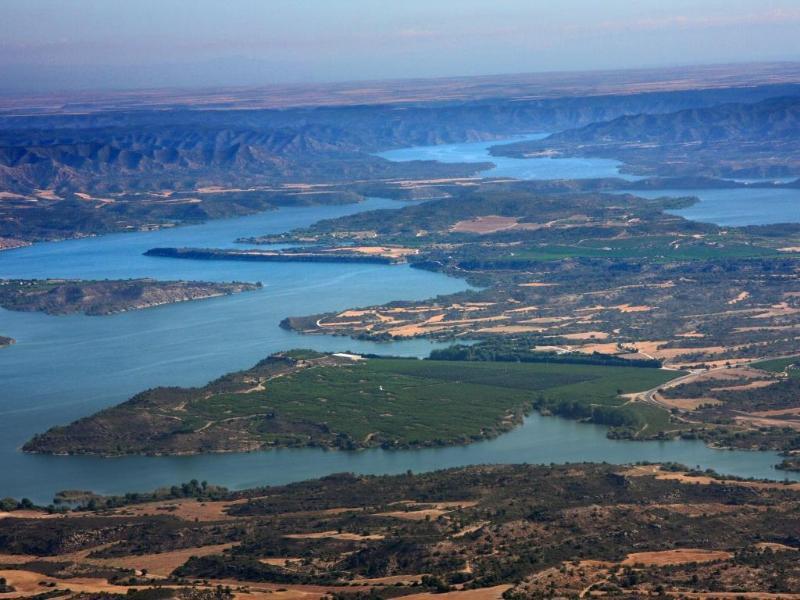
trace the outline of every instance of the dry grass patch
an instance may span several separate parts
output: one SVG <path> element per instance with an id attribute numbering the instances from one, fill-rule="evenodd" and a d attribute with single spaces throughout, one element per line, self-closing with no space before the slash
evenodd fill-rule
<path id="1" fill-rule="evenodd" d="M 778 382 L 774 380 L 756 380 L 743 385 L 733 386 L 718 387 L 710 389 L 712 392 L 729 391 L 738 391 L 762 388 L 770 386 Z"/>
<path id="2" fill-rule="evenodd" d="M 422 504 L 412 501 L 394 504 L 404 504 L 407 510 L 403 510 L 377 513 L 373 516 L 381 516 L 416 521 L 424 520 L 427 518 L 434 519 L 448 514 L 454 510 L 462 508 L 468 508 L 477 505 L 477 501 L 453 501 L 441 502 L 430 504 Z M 417 506 L 421 507 L 414 510 Z"/>
<path id="3" fill-rule="evenodd" d="M 665 339 L 660 341 L 639 341 L 628 345 L 636 349 L 640 353 L 648 355 L 654 354 L 659 348 L 668 343 Z"/>
<path id="4" fill-rule="evenodd" d="M 722 353 L 732 349 L 721 346 L 709 346 L 707 347 L 681 348 L 661 348 L 651 353 L 657 358 L 668 360 L 689 354 L 713 355 Z"/>
<path id="5" fill-rule="evenodd" d="M 402 597 L 406 600 L 421 600 L 425 599 L 438 600 L 501 600 L 503 593 L 513 586 L 504 584 L 492 587 L 468 590 L 463 590 L 440 593 L 427 593 L 413 594 Z"/>
<path id="6" fill-rule="evenodd" d="M 654 310 L 654 307 L 645 305 L 637 305 L 623 304 L 616 307 L 620 312 L 625 313 L 629 313 L 648 312 Z"/>
<path id="7" fill-rule="evenodd" d="M 295 566 L 303 560 L 297 557 L 278 557 L 276 558 L 262 558 L 258 561 L 267 565 L 281 567 L 291 567 Z"/>
<path id="8" fill-rule="evenodd" d="M 283 537 L 293 539 L 334 539 L 354 541 L 369 541 L 382 540 L 385 536 L 378 534 L 362 535 L 354 533 L 340 532 L 334 530 L 330 531 L 316 532 L 306 533 L 288 534 Z"/>
<path id="9" fill-rule="evenodd" d="M 728 305 L 732 305 L 737 304 L 745 300 L 750 297 L 750 293 L 746 291 L 742 291 L 742 292 L 732 299 L 728 301 Z"/>
<path id="10" fill-rule="evenodd" d="M 800 549 L 779 543 L 769 542 L 760 542 L 754 545 L 758 550 L 770 550 L 774 552 L 780 552 L 789 551 L 796 552 Z"/>
<path id="11" fill-rule="evenodd" d="M 800 313 L 800 309 L 789 306 L 787 302 L 781 302 L 771 306 L 768 310 L 754 315 L 750 318 L 757 319 L 762 319 L 787 316 Z"/>
<path id="12" fill-rule="evenodd" d="M 776 428 L 789 428 L 800 432 L 800 420 L 795 420 L 758 417 L 746 415 L 738 415 L 734 417 L 735 421 L 761 428 L 763 427 Z"/>
<path id="13" fill-rule="evenodd" d="M 414 254 L 418 254 L 419 250 L 405 247 L 389 246 L 346 246 L 328 250 L 329 252 L 348 253 L 355 253 L 367 255 L 382 256 L 395 259 L 399 259 Z"/>
<path id="14" fill-rule="evenodd" d="M 753 416 L 760 417 L 787 416 L 800 416 L 800 407 L 796 408 L 778 409 L 773 410 L 761 411 L 749 413 Z"/>
<path id="15" fill-rule="evenodd" d="M 753 357 L 749 358 L 728 359 L 712 360 L 702 360 L 703 364 L 712 369 L 726 368 L 726 367 L 731 366 L 744 365 L 753 361 Z M 695 363 L 688 363 L 676 362 L 671 364 L 671 366 L 680 369 L 687 369 L 692 367 Z"/>
<path id="16" fill-rule="evenodd" d="M 399 584 L 408 585 L 419 583 L 426 574 L 415 574 L 413 575 L 400 575 L 363 579 L 353 579 L 352 583 L 360 585 L 395 585 Z"/>
<path id="17" fill-rule="evenodd" d="M 706 476 L 693 476 L 683 472 L 669 472 L 661 471 L 659 466 L 655 466 L 655 471 L 651 471 L 650 474 L 655 473 L 657 479 L 676 481 L 683 484 L 698 485 L 717 485 L 736 486 L 757 489 L 770 489 L 787 490 L 800 492 L 800 482 L 787 483 L 769 482 L 761 482 L 718 479 Z M 646 475 L 648 472 L 642 472 L 641 475 Z"/>
<path id="18" fill-rule="evenodd" d="M 14 598 L 28 596 L 34 596 L 55 589 L 69 589 L 75 593 L 111 593 L 118 594 L 128 592 L 129 586 L 119 586 L 110 584 L 106 579 L 96 578 L 79 578 L 57 579 L 35 572 L 23 570 L 0 570 L 0 578 L 5 578 L 8 584 L 17 591 L 5 594 L 0 594 L 0 598 Z M 42 582 L 46 584 L 54 584 L 53 587 L 43 586 Z"/>
<path id="19" fill-rule="evenodd" d="M 193 556 L 200 557 L 219 554 L 232 547 L 232 543 L 188 548 L 169 552 L 102 559 L 87 559 L 87 562 L 98 565 L 134 569 L 138 571 L 145 569 L 151 574 L 167 578 L 175 569 L 184 564 Z"/>
<path id="20" fill-rule="evenodd" d="M 607 343 L 592 344 L 577 346 L 571 346 L 570 350 L 576 351 L 589 354 L 597 353 L 606 354 L 620 354 L 620 349 L 616 343 L 611 342 Z"/>
<path id="21" fill-rule="evenodd" d="M 52 514 L 40 511 L 32 510 L 18 510 L 10 512 L 0 512 L 0 520 L 7 518 L 32 519 L 43 519 L 66 518 L 66 515 L 58 514 Z"/>
<path id="22" fill-rule="evenodd" d="M 24 564 L 33 560 L 37 560 L 37 557 L 32 555 L 26 555 L 6 554 L 0 553 L 0 564 L 5 565 L 13 565 Z"/>
<path id="23" fill-rule="evenodd" d="M 565 339 L 576 340 L 599 339 L 605 339 L 609 338 L 609 334 L 605 332 L 601 331 L 588 331 L 586 332 L 564 334 L 557 336 Z"/>
<path id="24" fill-rule="evenodd" d="M 571 321 L 575 319 L 568 317 L 535 317 L 520 321 L 520 323 L 529 324 L 557 324 Z M 510 313 L 516 311 L 506 311 Z"/>
<path id="25" fill-rule="evenodd" d="M 760 600 L 795 600 L 800 599 L 800 594 L 786 593 L 752 592 L 687 592 L 681 591 L 678 597 L 695 599 L 700 600 L 745 600 L 749 599 Z"/>
<path id="26" fill-rule="evenodd" d="M 487 234 L 510 229 L 515 228 L 519 220 L 515 217 L 506 217 L 495 215 L 489 215 L 467 220 L 463 220 L 456 223 L 451 227 L 451 232 L 464 233 Z"/>
<path id="27" fill-rule="evenodd" d="M 664 397 L 659 394 L 655 394 L 653 399 L 657 400 L 660 405 L 671 408 L 676 408 L 680 410 L 693 411 L 705 405 L 719 405 L 723 403 L 719 400 L 712 397 L 686 398 L 668 398 Z"/>
<path id="28" fill-rule="evenodd" d="M 539 333 L 547 330 L 546 328 L 529 325 L 509 325 L 505 326 L 496 326 L 481 328 L 476 331 L 479 333 L 497 333 L 504 334 L 527 333 Z"/>
<path id="29" fill-rule="evenodd" d="M 695 563 L 710 562 L 729 559 L 733 557 L 733 553 L 725 551 L 719 551 L 699 549 L 675 549 L 671 550 L 633 553 L 631 553 L 623 560 L 621 564 L 627 566 L 639 564 L 650 566 L 663 566 Z"/>
<path id="30" fill-rule="evenodd" d="M 732 505 L 720 503 L 674 503 L 672 504 L 657 504 L 649 505 L 647 509 L 664 509 L 679 514 L 691 517 L 702 517 L 722 513 L 735 513 L 741 511 L 743 507 L 740 505 Z M 753 506 L 747 508 L 759 511 L 767 510 L 767 507 L 761 506 Z"/>
<path id="31" fill-rule="evenodd" d="M 113 511 L 112 515 L 137 516 L 170 515 L 189 521 L 217 521 L 232 519 L 226 512 L 229 507 L 249 502 L 252 499 L 246 499 L 231 501 L 217 501 L 199 502 L 193 499 L 154 502 L 131 506 Z"/>

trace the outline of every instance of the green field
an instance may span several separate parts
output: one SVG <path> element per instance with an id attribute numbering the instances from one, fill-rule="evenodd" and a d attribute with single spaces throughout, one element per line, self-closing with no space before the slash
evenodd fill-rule
<path id="1" fill-rule="evenodd" d="M 614 426 L 614 435 L 634 438 L 651 436 L 669 427 L 669 413 L 653 406 L 632 401 L 619 395 L 654 388 L 682 373 L 653 368 L 574 364 L 497 362 L 376 358 L 354 361 L 346 358 L 310 352 L 293 352 L 271 357 L 249 370 L 231 374 L 200 388 L 155 388 L 124 403 L 36 437 L 25 446 L 26 451 L 83 454 L 177 454 L 240 451 L 271 447 L 323 446 L 350 449 L 373 447 L 415 447 L 459 444 L 496 436 L 517 426 L 530 410 Z"/>
<path id="2" fill-rule="evenodd" d="M 348 366 L 306 369 L 275 380 L 262 393 L 216 395 L 190 404 L 193 424 L 272 411 L 289 421 L 324 423 L 334 432 L 346 435 L 356 442 L 367 443 L 370 437 L 403 445 L 419 445 L 456 442 L 479 438 L 490 432 L 509 428 L 535 405 L 557 406 L 565 402 L 577 402 L 589 411 L 581 416 L 591 419 L 595 407 L 616 407 L 626 402 L 617 394 L 649 389 L 676 377 L 675 373 L 656 369 L 570 365 L 425 361 L 394 359 L 373 359 Z M 625 420 L 612 424 L 630 424 Z"/>
<path id="3" fill-rule="evenodd" d="M 753 367 L 766 371 L 777 373 L 785 373 L 792 378 L 800 378 L 800 356 L 794 356 L 785 358 L 762 361 L 752 364 Z"/>

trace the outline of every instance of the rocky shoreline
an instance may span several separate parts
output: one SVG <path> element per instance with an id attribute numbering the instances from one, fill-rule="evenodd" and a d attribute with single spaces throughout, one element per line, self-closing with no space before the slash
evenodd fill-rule
<path id="1" fill-rule="evenodd" d="M 0 280 L 0 306 L 8 310 L 27 312 L 41 312 L 52 315 L 83 314 L 94 316 L 102 316 L 176 303 L 211 298 L 260 289 L 261 283 L 225 282 L 162 281 L 144 279 L 90 281 L 53 279 L 49 280 Z"/>
<path id="2" fill-rule="evenodd" d="M 402 262 L 402 259 L 390 256 L 376 255 L 344 251 L 340 248 L 329 248 L 310 250 L 288 250 L 282 251 L 222 249 L 180 248 L 154 248 L 144 252 L 145 256 L 200 260 L 223 260 L 265 262 L 310 262 L 392 264 Z"/>

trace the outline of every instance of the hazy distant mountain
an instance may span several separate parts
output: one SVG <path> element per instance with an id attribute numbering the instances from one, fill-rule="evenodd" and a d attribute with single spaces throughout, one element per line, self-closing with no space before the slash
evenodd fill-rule
<path id="1" fill-rule="evenodd" d="M 608 122 L 598 123 L 552 135 L 550 140 L 560 142 L 597 143 L 634 142 L 663 144 L 701 142 L 783 140 L 797 139 L 800 134 L 800 96 L 771 99 L 754 104 L 730 104 L 719 106 L 684 110 L 668 114 L 644 114 L 620 117 Z"/>
<path id="2" fill-rule="evenodd" d="M 191 110 L 109 111 L 85 115 L 76 106 L 73 114 L 25 117 L 0 117 L 0 189 L 25 195 L 36 189 L 54 189 L 60 192 L 151 191 L 161 189 L 193 189 L 198 186 L 267 184 L 284 181 L 323 181 L 408 176 L 411 166 L 388 162 L 372 156 L 375 151 L 395 147 L 493 139 L 531 131 L 555 131 L 612 119 L 617 120 L 552 137 L 554 141 L 597 137 L 604 130 L 616 131 L 617 139 L 650 129 L 663 130 L 673 118 L 661 116 L 618 117 L 631 114 L 668 112 L 688 107 L 707 106 L 731 99 L 764 98 L 770 87 L 537 100 L 507 100 L 422 104 L 357 106 L 286 110 L 198 111 Z M 692 119 L 680 117 L 680 121 L 702 122 L 711 109 L 691 109 Z M 445 172 L 442 168 L 415 166 L 419 176 L 437 176 Z M 779 86 L 774 91 L 798 91 L 797 87 Z"/>
<path id="3" fill-rule="evenodd" d="M 753 104 L 738 103 L 682 110 L 664 114 L 628 115 L 557 133 L 542 141 L 517 143 L 492 149 L 495 154 L 521 157 L 544 153 L 559 155 L 608 157 L 624 161 L 633 172 L 645 175 L 686 176 L 775 177 L 800 177 L 800 96 L 772 98 Z"/>

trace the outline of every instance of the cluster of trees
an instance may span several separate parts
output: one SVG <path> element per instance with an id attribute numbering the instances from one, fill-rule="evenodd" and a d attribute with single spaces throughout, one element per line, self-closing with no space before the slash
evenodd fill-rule
<path id="1" fill-rule="evenodd" d="M 444 349 L 433 350 L 428 357 L 432 360 L 461 361 L 486 361 L 509 362 L 577 364 L 608 366 L 621 366 L 651 368 L 661 368 L 661 362 L 654 359 L 625 359 L 611 355 L 596 353 L 591 354 L 540 352 L 530 350 L 536 341 L 523 336 L 519 338 L 515 337 L 486 340 L 474 345 L 457 344 Z"/>
<path id="2" fill-rule="evenodd" d="M 615 427 L 630 428 L 642 426 L 641 418 L 635 412 L 624 407 L 592 405 L 579 401 L 571 400 L 559 401 L 543 398 L 539 398 L 534 405 L 537 410 L 545 410 L 556 415 L 575 420 L 585 420 L 595 423 Z"/>
<path id="3" fill-rule="evenodd" d="M 13 498 L 8 497 L 0 499 L 0 512 L 10 512 L 18 510 L 23 510 L 32 509 L 36 507 L 31 500 L 27 498 L 24 498 L 19 501 Z"/>
<path id="4" fill-rule="evenodd" d="M 151 493 L 141 493 L 133 492 L 120 496 L 93 496 L 76 509 L 93 511 L 103 509 L 117 508 L 130 505 L 163 500 L 193 498 L 210 501 L 225 499 L 228 495 L 228 488 L 209 484 L 205 481 L 200 482 L 194 479 L 189 482 L 167 488 L 161 488 Z"/>

